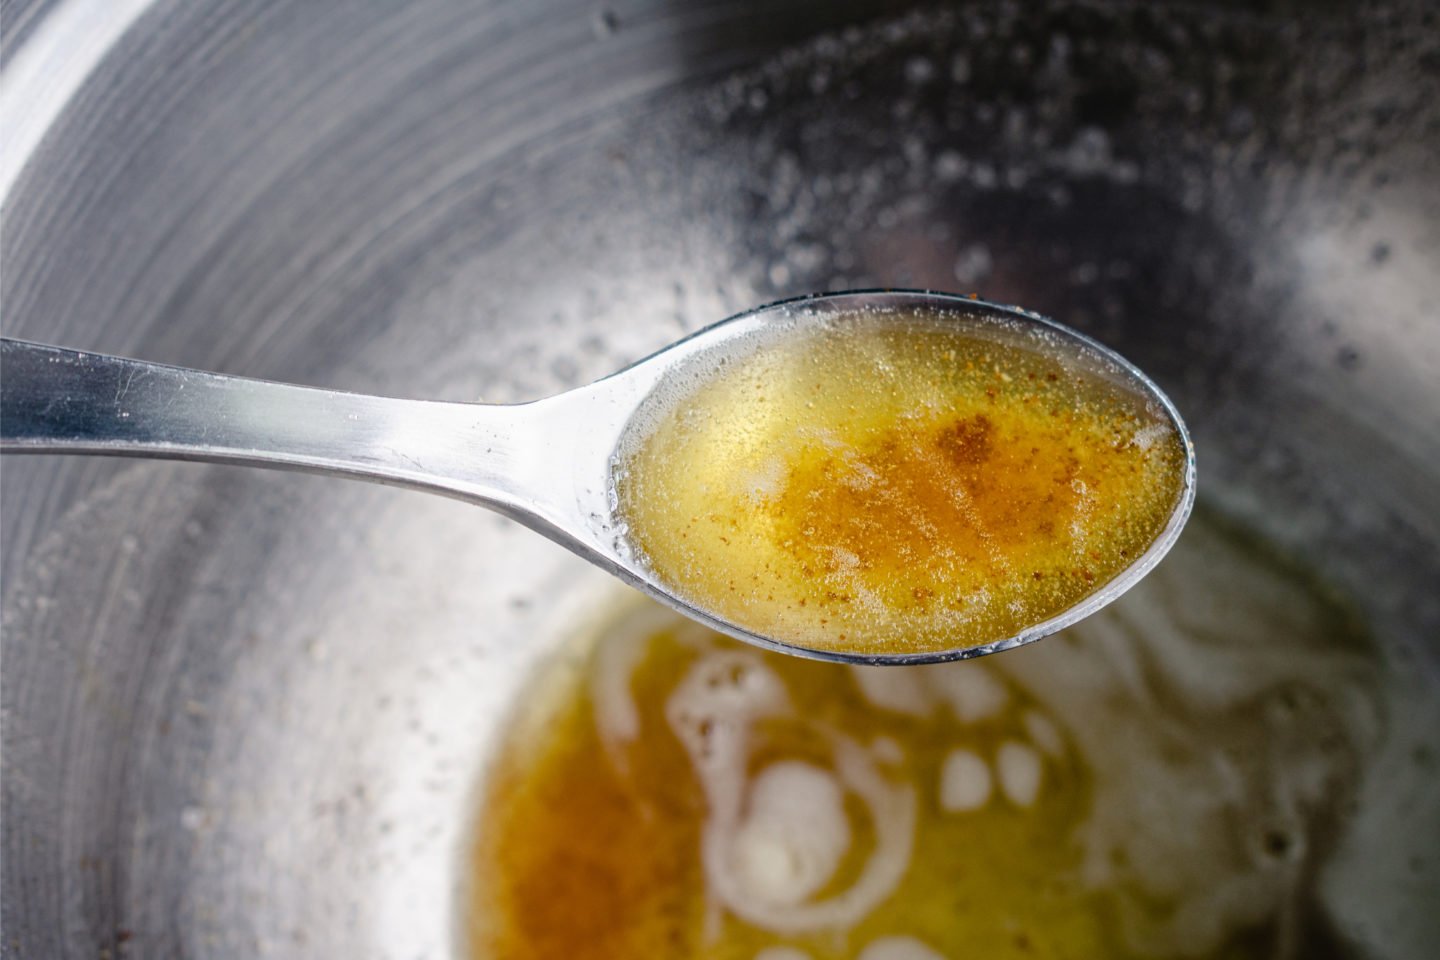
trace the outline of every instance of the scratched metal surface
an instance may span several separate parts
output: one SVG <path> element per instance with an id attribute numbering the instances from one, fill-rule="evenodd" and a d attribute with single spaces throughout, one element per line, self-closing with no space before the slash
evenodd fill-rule
<path id="1" fill-rule="evenodd" d="M 897 284 L 977 291 L 1051 314 L 1114 345 L 1156 377 L 1191 420 L 1210 501 L 1316 565 L 1359 604 L 1401 668 L 1433 686 L 1440 657 L 1440 329 L 1437 53 L 1433 14 L 1420 5 L 1243 10 L 1230 5 L 1003 4 L 904 14 L 896 4 L 470 4 L 225 3 L 157 0 L 86 73 L 5 197 L 3 325 L 13 335 L 241 374 L 396 395 L 505 401 L 534 397 L 599 376 L 702 324 L 765 300 L 814 289 Z M 508 521 L 456 503 L 355 484 L 196 465 L 7 458 L 3 486 L 3 954 L 11 957 L 452 956 L 459 853 L 476 782 L 516 683 L 609 589 L 602 576 Z M 23 38 L 41 43 L 59 2 Z"/>

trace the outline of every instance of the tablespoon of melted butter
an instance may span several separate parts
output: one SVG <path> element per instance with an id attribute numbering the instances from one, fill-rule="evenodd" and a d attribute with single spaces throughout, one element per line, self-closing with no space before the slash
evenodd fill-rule
<path id="1" fill-rule="evenodd" d="M 423 489 L 500 510 L 703 623 L 758 645 L 824 659 L 890 663 L 962 658 L 1005 649 L 1051 633 L 1094 612 L 1139 580 L 1169 548 L 1185 522 L 1194 493 L 1193 457 L 1180 418 L 1164 395 L 1132 365 L 1081 335 L 1019 309 L 926 292 L 858 292 L 780 302 L 729 318 L 595 383 L 530 403 L 499 405 L 401 400 L 253 380 L 0 338 L 0 451 L 161 457 L 303 470 Z"/>
<path id="2" fill-rule="evenodd" d="M 1062 626 L 1121 592 L 1119 577 L 1156 561 L 1185 519 L 1193 482 L 1193 462 L 1183 426 L 1165 398 L 1135 370 L 1069 330 L 982 314 L 943 314 L 919 310 L 837 314 L 764 331 L 674 377 L 623 440 L 615 476 L 617 511 L 644 566 L 677 596 L 705 612 L 785 644 L 814 651 L 882 658 L 973 650 Z"/>

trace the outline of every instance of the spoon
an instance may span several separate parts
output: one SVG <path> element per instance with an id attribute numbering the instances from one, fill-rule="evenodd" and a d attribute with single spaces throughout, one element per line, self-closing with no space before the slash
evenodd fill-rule
<path id="1" fill-rule="evenodd" d="M 1173 405 L 1140 370 L 1089 338 L 1025 310 L 952 295 L 879 291 L 819 295 L 776 303 L 724 320 L 600 381 L 540 401 L 506 405 L 392 399 L 242 378 L 7 339 L 0 340 L 0 452 L 134 456 L 240 464 L 340 475 L 433 492 L 489 507 L 519 521 L 628 583 L 712 628 L 763 647 L 819 659 L 876 664 L 901 664 L 960 659 L 1004 650 L 1046 636 L 1095 612 L 1134 585 L 1163 557 L 1180 533 L 1194 500 L 1194 450 Z M 903 317 L 919 310 L 1038 330 L 1064 350 L 1105 363 L 1106 371 L 1172 424 L 1184 446 L 1183 482 L 1160 535 L 1118 575 L 1070 607 L 998 641 L 948 650 L 890 654 L 811 648 L 770 637 L 694 605 L 656 576 L 629 542 L 615 493 L 616 456 L 630 425 L 657 403 L 675 376 L 701 358 L 779 325 L 856 314 Z"/>

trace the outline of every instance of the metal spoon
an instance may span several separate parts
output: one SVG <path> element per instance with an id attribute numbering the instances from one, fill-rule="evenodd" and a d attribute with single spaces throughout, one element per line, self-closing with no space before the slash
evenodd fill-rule
<path id="1" fill-rule="evenodd" d="M 765 306 L 715 324 L 603 380 L 542 400 L 512 406 L 392 399 L 242 378 L 7 339 L 0 340 L 0 452 L 133 456 L 255 465 L 353 477 L 434 492 L 486 506 L 519 521 L 690 617 L 732 636 L 772 649 L 827 660 L 892 664 L 959 659 L 1003 650 L 1046 636 L 1093 613 L 1134 585 L 1163 557 L 1180 533 L 1194 500 L 1194 453 L 1182 420 L 1166 396 L 1137 368 L 1089 338 L 1027 311 L 967 298 L 923 292 L 861 292 L 812 296 Z M 614 454 L 628 425 L 668 375 L 694 357 L 783 319 L 859 312 L 904 314 L 918 309 L 1037 325 L 1081 354 L 1099 358 L 1135 392 L 1164 411 L 1185 443 L 1186 457 L 1183 492 L 1159 538 L 1121 574 L 1072 608 L 999 642 L 948 651 L 877 656 L 808 649 L 780 642 L 696 608 L 658 581 L 633 554 L 615 516 L 611 481 Z"/>

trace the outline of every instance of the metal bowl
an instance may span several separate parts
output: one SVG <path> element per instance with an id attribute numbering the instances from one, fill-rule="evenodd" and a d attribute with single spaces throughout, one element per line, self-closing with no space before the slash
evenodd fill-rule
<path id="1" fill-rule="evenodd" d="M 1440 136 L 1440 33 L 1429 5 L 1005 3 L 916 10 L 888 2 L 519 4 L 55 0 L 13 4 L 1 94 L 6 334 L 247 375 L 397 395 L 502 401 L 532 398 L 600 376 L 704 324 L 758 303 L 817 289 L 900 286 L 972 291 L 1039 310 L 1113 345 L 1152 374 L 1188 417 L 1200 455 L 1203 501 L 1311 566 L 1362 613 L 1394 669 L 1434 704 L 1440 680 Z M 446 957 L 462 952 L 457 885 L 481 773 L 523 678 L 613 590 L 603 576 L 505 519 L 445 500 L 342 482 L 194 465 L 30 458 L 3 464 L 3 954 L 11 957 Z M 1440 776 L 1396 803 L 1417 851 L 1388 883 L 1435 890 Z M 1414 917 L 1376 935 L 1377 956 L 1424 955 L 1437 927 Z M 1412 762 L 1437 762 L 1417 738 Z"/>

